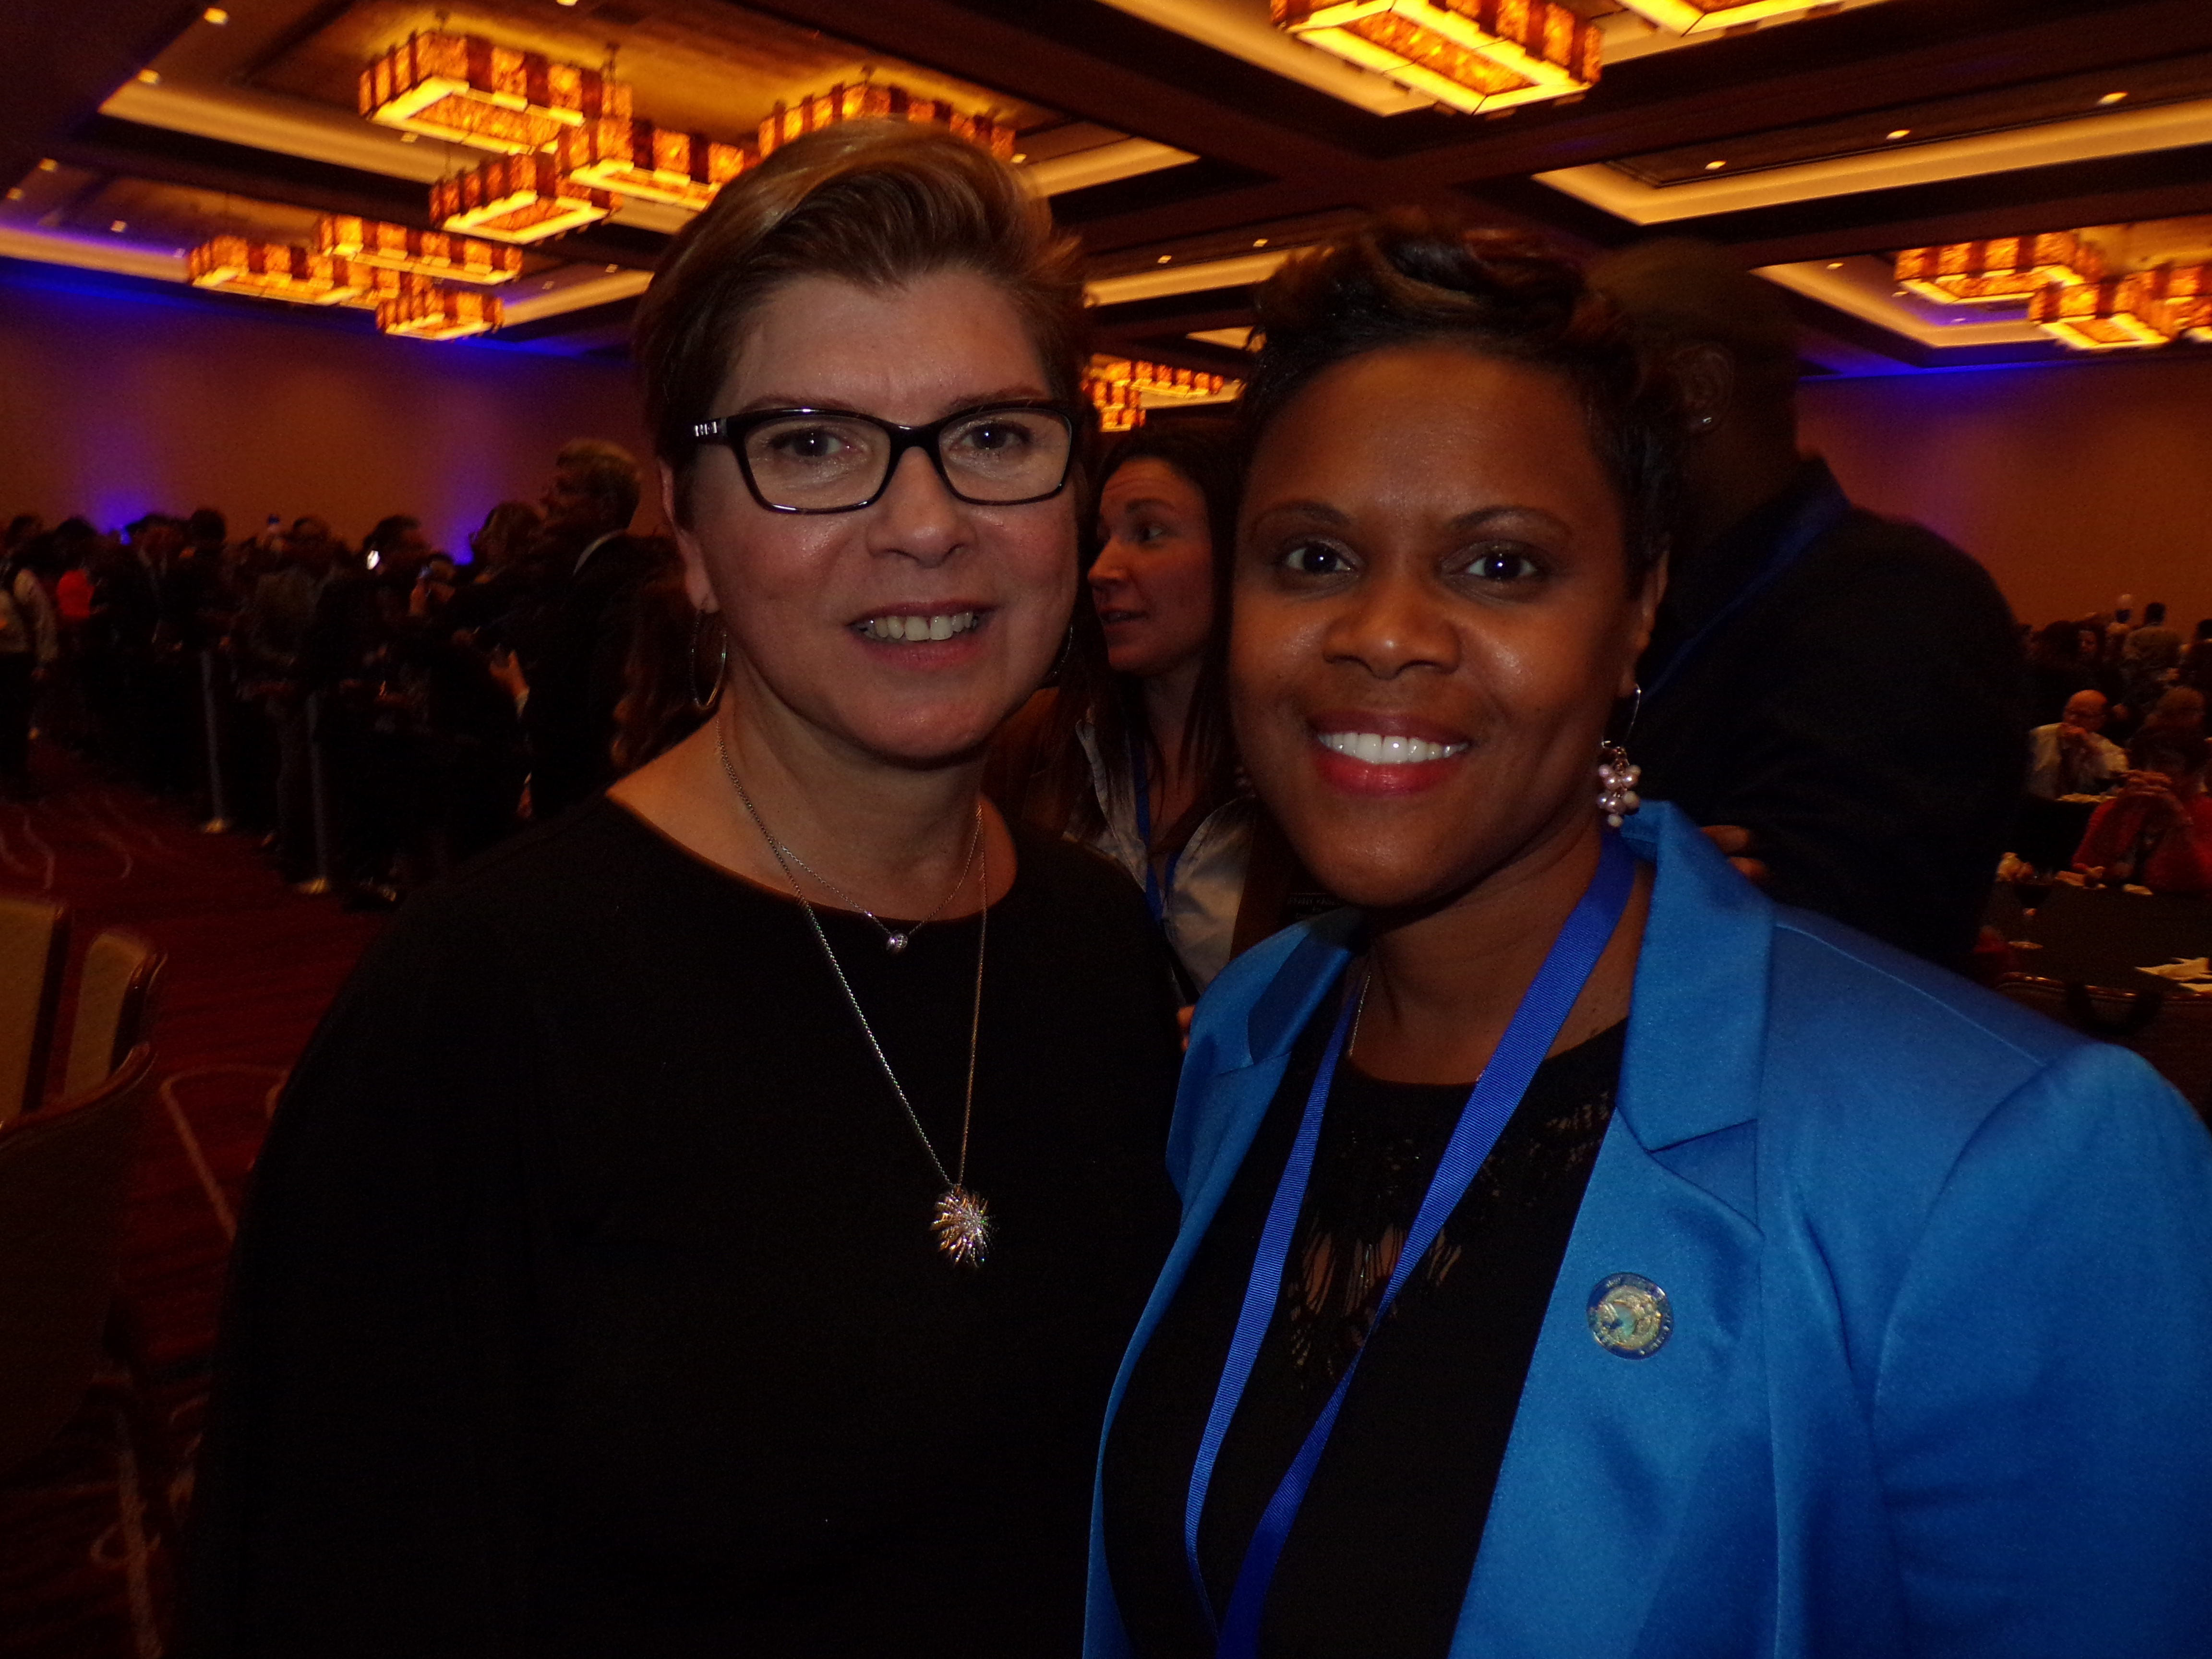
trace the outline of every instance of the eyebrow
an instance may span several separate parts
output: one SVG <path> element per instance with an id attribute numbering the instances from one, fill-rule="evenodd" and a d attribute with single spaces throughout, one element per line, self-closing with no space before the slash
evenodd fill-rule
<path id="1" fill-rule="evenodd" d="M 1006 387 L 955 398 L 942 404 L 940 417 L 979 407 L 1000 404 L 1050 402 L 1049 394 L 1032 385 Z M 773 410 L 794 409 L 830 410 L 864 414 L 870 412 L 840 403 L 811 400 L 800 393 L 769 392 L 752 399 L 733 413 L 742 415 Z"/>
<path id="2" fill-rule="evenodd" d="M 1571 528 L 1548 510 L 1532 506 L 1509 503 L 1475 509 L 1451 519 L 1443 527 L 1449 533 L 1462 534 L 1481 529 L 1498 519 L 1523 516 L 1539 519 L 1564 531 Z M 1352 521 L 1350 514 L 1325 502 L 1308 500 L 1285 501 L 1267 508 L 1255 520 L 1261 523 L 1285 514 L 1314 519 L 1335 528 L 1348 526 Z"/>

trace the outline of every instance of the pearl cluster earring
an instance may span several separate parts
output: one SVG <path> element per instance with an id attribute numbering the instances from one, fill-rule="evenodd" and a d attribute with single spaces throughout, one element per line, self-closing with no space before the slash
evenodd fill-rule
<path id="1" fill-rule="evenodd" d="M 1597 771 L 1598 790 L 1595 802 L 1611 828 L 1620 828 L 1625 815 L 1635 813 L 1642 803 L 1635 787 L 1640 778 L 1640 768 L 1632 762 L 1621 744 L 1609 741 L 1601 742 Z"/>

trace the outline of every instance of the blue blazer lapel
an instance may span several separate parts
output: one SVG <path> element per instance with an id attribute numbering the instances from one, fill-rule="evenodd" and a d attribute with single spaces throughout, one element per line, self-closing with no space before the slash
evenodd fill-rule
<path id="1" fill-rule="evenodd" d="M 1631 1654 L 1672 1569 L 1673 1544 L 1716 1434 L 1723 1432 L 1747 1362 L 1755 1367 L 1760 1236 L 1756 1223 L 1756 1121 L 1764 1058 L 1765 996 L 1741 988 L 1765 986 L 1772 909 L 1679 815 L 1662 805 L 1635 820 L 1632 841 L 1659 866 L 1638 967 L 1616 1112 L 1583 1200 L 1527 1380 L 1452 1651 L 1468 1656 Z M 1595 1286 L 1614 1273 L 1638 1273 L 1667 1292 L 1674 1323 L 1666 1343 L 1644 1358 L 1626 1358 L 1600 1346 L 1587 1313 Z"/>

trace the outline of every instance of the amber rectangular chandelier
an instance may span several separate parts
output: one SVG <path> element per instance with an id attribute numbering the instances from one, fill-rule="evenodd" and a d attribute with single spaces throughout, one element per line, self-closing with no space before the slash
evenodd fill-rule
<path id="1" fill-rule="evenodd" d="M 477 290 L 449 289 L 422 278 L 402 276 L 398 292 L 379 301 L 375 308 L 376 327 L 384 333 L 432 340 L 450 340 L 488 332 L 498 328 L 503 320 L 501 298 Z"/>
<path id="2" fill-rule="evenodd" d="M 1490 111 L 1584 92 L 1599 80 L 1601 39 L 1595 27 L 1554 0 L 1270 0 L 1274 25 L 1300 40 L 1466 112 Z"/>
<path id="3" fill-rule="evenodd" d="M 358 78 L 358 103 L 361 114 L 387 125 L 501 153 L 520 155 L 549 149 L 562 131 L 604 117 L 627 117 L 630 112 L 630 88 L 595 71 L 496 44 L 481 37 L 435 30 L 416 33 L 371 62 Z"/>
<path id="4" fill-rule="evenodd" d="M 669 131 L 643 119 L 604 118 L 562 134 L 554 149 L 556 172 L 568 181 L 699 211 L 710 204 L 721 185 L 761 160 L 757 149 L 716 142 L 699 135 Z"/>
<path id="5" fill-rule="evenodd" d="M 374 267 L 423 276 L 490 286 L 511 281 L 521 275 L 523 256 L 518 247 L 504 246 L 437 231 L 428 231 L 349 216 L 324 216 L 316 221 L 312 242 L 314 250 Z"/>
<path id="6" fill-rule="evenodd" d="M 2100 283 L 2105 275 L 2103 263 L 2094 247 L 2069 233 L 2060 232 L 1906 249 L 1896 256 L 1895 274 L 1899 284 L 1937 303 L 2022 304 L 2052 285 L 2069 287 Z"/>
<path id="7" fill-rule="evenodd" d="M 1626 8 L 1665 30 L 1685 34 L 1723 30 L 1815 9 L 1819 0 L 1620 0 Z"/>
<path id="8" fill-rule="evenodd" d="M 758 130 L 758 153 L 763 158 L 784 144 L 842 121 L 865 118 L 889 118 L 939 125 L 1002 160 L 1012 159 L 1016 138 L 1015 129 L 988 114 L 969 114 L 942 100 L 918 97 L 896 86 L 870 82 L 855 85 L 839 84 L 789 105 L 779 102 Z"/>
<path id="9" fill-rule="evenodd" d="M 235 234 L 221 234 L 191 249 L 185 258 L 188 281 L 197 286 L 313 305 L 337 305 L 355 300 L 371 287 L 370 273 L 343 258 L 290 245 L 259 242 Z"/>
<path id="10" fill-rule="evenodd" d="M 492 160 L 463 173 L 436 182 L 431 190 L 430 217 L 445 230 L 471 233 L 516 243 L 535 243 L 607 217 L 617 204 L 617 198 L 605 190 L 562 178 L 553 156 L 532 154 Z"/>
<path id="11" fill-rule="evenodd" d="M 2030 301 L 2029 320 L 2071 347 L 2089 350 L 2137 349 L 2165 345 L 2180 331 L 2166 298 L 2168 272 L 2162 269 L 2136 273 L 2109 281 L 2068 286 L 2054 284 L 2039 290 Z"/>

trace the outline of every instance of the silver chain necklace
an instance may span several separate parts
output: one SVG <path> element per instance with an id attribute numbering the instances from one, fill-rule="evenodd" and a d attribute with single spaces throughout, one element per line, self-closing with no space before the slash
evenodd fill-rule
<path id="1" fill-rule="evenodd" d="M 982 817 L 979 805 L 968 851 L 956 884 L 926 915 L 906 929 L 897 931 L 886 925 L 876 914 L 861 904 L 831 879 L 814 869 L 793 849 L 779 842 L 771 843 L 781 860 L 787 860 L 837 897 L 848 908 L 860 914 L 885 934 L 884 950 L 894 956 L 905 951 L 912 937 L 935 919 L 966 884 L 981 844 Z"/>
<path id="2" fill-rule="evenodd" d="M 790 885 L 810 924 L 824 957 L 842 991 L 863 1036 L 944 1188 L 933 1212 L 931 1230 L 939 1249 L 957 1265 L 979 1267 L 988 1257 L 994 1225 L 984 1200 L 964 1184 L 978 1049 L 989 904 L 988 852 L 981 858 L 982 903 L 978 911 L 978 951 L 960 1147 L 957 1168 L 949 1175 L 885 1054 L 811 903 L 806 900 L 792 866 L 793 859 L 771 834 L 734 769 L 722 734 L 717 730 L 717 752 L 723 770 Z M 969 846 L 971 861 L 981 848 L 982 805 L 977 801 L 976 828 Z M 904 946 L 902 938 L 888 947 L 894 955 Z M 959 889 L 957 885 L 936 908 L 940 911 Z"/>

